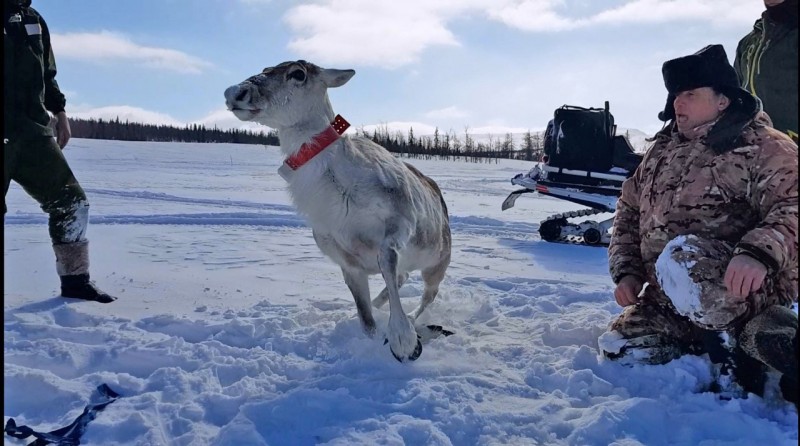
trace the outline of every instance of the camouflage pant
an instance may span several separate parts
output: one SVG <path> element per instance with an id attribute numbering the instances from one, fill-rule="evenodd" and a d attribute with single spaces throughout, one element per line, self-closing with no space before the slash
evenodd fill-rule
<path id="1" fill-rule="evenodd" d="M 790 359 L 786 354 L 792 350 L 781 345 L 776 352 L 757 354 L 761 349 L 767 352 L 774 349 L 763 344 L 775 344 L 779 338 L 782 344 L 790 343 L 797 327 L 797 318 L 791 311 L 781 306 L 774 291 L 772 280 L 768 278 L 760 289 L 743 300 L 730 299 L 723 283 L 725 271 L 732 254 L 732 246 L 724 242 L 691 236 L 677 238 L 666 246 L 654 269 L 658 284 L 650 284 L 636 305 L 626 307 L 608 329 L 626 341 L 624 346 L 630 351 L 639 349 L 635 361 L 654 364 L 666 363 L 685 353 L 714 353 L 709 351 L 719 346 L 720 333 L 728 333 L 734 349 L 740 341 L 748 355 L 768 365 Z M 624 357 L 621 352 L 607 354 L 610 358 Z M 764 334 L 768 331 L 777 333 L 768 339 Z"/>
<path id="2" fill-rule="evenodd" d="M 693 235 L 678 236 L 667 244 L 655 265 L 655 274 L 659 286 L 655 288 L 654 298 L 668 301 L 679 314 L 686 316 L 699 326 L 713 330 L 727 330 L 736 328 L 769 306 L 781 303 L 773 285 L 774 279 L 768 275 L 758 290 L 753 292 L 743 300 L 731 298 L 724 284 L 724 277 L 729 263 L 733 256 L 733 245 L 724 241 L 698 237 Z"/>
<path id="3" fill-rule="evenodd" d="M 53 137 L 36 135 L 12 139 L 4 144 L 4 196 L 7 194 L 12 180 L 16 182 L 33 198 L 39 203 L 43 211 L 49 215 L 49 234 L 54 244 L 66 244 L 84 240 L 88 217 L 88 202 L 85 194 L 70 168 L 60 148 Z M 4 214 L 8 211 L 4 199 Z"/>
<path id="4" fill-rule="evenodd" d="M 696 325 L 686 317 L 680 315 L 669 305 L 653 299 L 642 299 L 639 303 L 625 307 L 622 312 L 609 326 L 609 330 L 617 333 L 624 339 L 630 341 L 627 346 L 627 350 L 638 349 L 644 353 L 635 358 L 636 362 L 655 364 L 661 364 L 666 363 L 686 353 L 702 351 L 703 339 L 708 331 Z M 613 355 L 609 355 L 613 359 L 617 358 Z"/>

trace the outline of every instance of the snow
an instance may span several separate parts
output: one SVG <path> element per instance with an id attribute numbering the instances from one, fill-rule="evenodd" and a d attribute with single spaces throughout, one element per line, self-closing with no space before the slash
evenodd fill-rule
<path id="1" fill-rule="evenodd" d="M 727 400 L 707 391 L 713 371 L 706 357 L 686 356 L 662 366 L 625 366 L 604 360 L 598 352 L 598 338 L 621 308 L 614 302 L 605 249 L 541 242 L 537 233 L 539 220 L 580 206 L 530 193 L 505 213 L 499 207 L 512 187 L 509 178 L 532 167 L 526 162 L 473 163 L 431 160 L 408 160 L 439 182 L 450 210 L 453 232 L 453 259 L 439 296 L 424 316 L 424 323 L 439 324 L 456 334 L 426 341 L 421 357 L 413 363 L 397 363 L 380 335 L 371 340 L 361 333 L 354 304 L 336 266 L 321 255 L 302 219 L 293 211 L 283 180 L 275 173 L 281 161 L 277 148 L 220 144 L 144 143 L 73 139 L 65 152 L 91 202 L 89 231 L 93 280 L 120 299 L 107 305 L 61 299 L 44 213 L 15 183 L 8 192 L 4 237 L 4 418 L 45 431 L 68 425 L 78 416 L 98 384 L 105 383 L 123 396 L 92 420 L 81 444 L 92 445 L 516 445 L 795 445 L 798 439 L 797 410 L 782 400 L 752 396 Z M 418 304 L 423 285 L 417 272 L 400 291 L 408 312 Z M 389 310 L 375 310 L 378 326 L 385 330 Z M 370 280 L 373 296 L 382 287 L 376 276 Z M 28 444 L 5 436 L 5 445 Z"/>
<path id="2" fill-rule="evenodd" d="M 598 340 L 598 348 L 604 352 L 619 354 L 627 344 L 626 339 L 622 335 L 622 334 L 615 330 L 611 330 L 601 334 Z"/>
<path id="3" fill-rule="evenodd" d="M 661 287 L 672 302 L 678 312 L 686 316 L 706 313 L 700 299 L 701 290 L 699 285 L 691 279 L 689 272 L 697 261 L 686 261 L 682 262 L 674 259 L 671 254 L 676 251 L 687 251 L 696 252 L 696 248 L 690 242 L 698 237 L 690 235 L 681 235 L 668 242 L 664 250 L 656 260 L 656 271 Z"/>

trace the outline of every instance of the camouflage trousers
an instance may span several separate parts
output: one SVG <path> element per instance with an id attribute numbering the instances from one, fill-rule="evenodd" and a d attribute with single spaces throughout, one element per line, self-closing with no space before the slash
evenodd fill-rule
<path id="1" fill-rule="evenodd" d="M 612 359 L 625 358 L 626 362 L 634 362 L 650 364 L 664 364 L 687 353 L 698 353 L 703 350 L 704 338 L 710 332 L 693 323 L 689 318 L 679 315 L 671 305 L 654 299 L 642 299 L 639 303 L 625 307 L 622 312 L 610 325 L 608 330 L 615 333 L 625 341 L 620 350 L 615 352 L 606 351 L 606 356 Z"/>
<path id="2" fill-rule="evenodd" d="M 88 202 L 84 191 L 76 179 L 55 139 L 50 136 L 35 135 L 14 138 L 4 143 L 4 198 L 8 192 L 12 180 L 16 182 L 33 198 L 38 202 L 42 210 L 49 215 L 49 233 L 54 245 L 74 243 L 84 241 L 88 218 Z M 4 199 L 4 214 L 8 211 Z"/>
<path id="3" fill-rule="evenodd" d="M 798 318 L 792 309 L 778 305 L 772 305 L 756 316 L 727 331 L 708 330 L 695 324 L 687 318 L 679 315 L 668 307 L 646 302 L 626 307 L 617 319 L 611 323 L 608 331 L 622 338 L 622 347 L 614 351 L 603 351 L 604 355 L 610 359 L 626 364 L 665 364 L 685 354 L 708 355 L 711 362 L 722 366 L 723 370 L 732 368 L 737 381 L 747 390 L 759 394 L 763 391 L 766 366 L 781 373 L 781 386 L 797 390 L 798 372 Z"/>
<path id="4" fill-rule="evenodd" d="M 774 284 L 774 277 L 767 275 L 759 289 L 751 293 L 744 299 L 735 299 L 730 296 L 724 282 L 725 274 L 729 263 L 733 256 L 733 244 L 724 241 L 699 237 L 694 235 L 681 235 L 670 241 L 659 256 L 652 269 L 658 286 L 654 286 L 647 298 L 665 302 L 680 314 L 689 318 L 697 325 L 712 330 L 727 330 L 736 328 L 768 307 L 782 302 Z"/>
<path id="5" fill-rule="evenodd" d="M 654 268 L 657 279 L 647 287 L 637 304 L 625 307 L 621 314 L 610 324 L 609 331 L 616 342 L 614 351 L 606 351 L 606 355 L 613 359 L 625 357 L 636 362 L 655 364 L 666 363 L 686 353 L 709 353 L 711 359 L 722 358 L 732 351 L 742 350 L 747 356 L 785 373 L 796 373 L 796 357 L 792 345 L 797 329 L 797 316 L 777 299 L 772 280 L 768 278 L 759 290 L 752 293 L 744 300 L 730 299 L 723 283 L 726 267 L 732 256 L 732 246 L 728 243 L 691 236 L 681 236 L 668 243 Z"/>

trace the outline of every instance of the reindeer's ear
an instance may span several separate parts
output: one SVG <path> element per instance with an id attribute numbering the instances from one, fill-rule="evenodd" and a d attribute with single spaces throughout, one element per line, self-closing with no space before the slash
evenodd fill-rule
<path id="1" fill-rule="evenodd" d="M 333 88 L 341 86 L 345 84 L 355 73 L 355 71 L 351 69 L 346 70 L 330 69 L 321 69 L 321 78 L 326 86 L 329 88 Z"/>

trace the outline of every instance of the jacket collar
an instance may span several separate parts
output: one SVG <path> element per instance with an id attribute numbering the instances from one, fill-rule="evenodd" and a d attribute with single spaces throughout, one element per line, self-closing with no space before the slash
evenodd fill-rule
<path id="1" fill-rule="evenodd" d="M 673 137 L 681 141 L 685 141 L 694 140 L 702 137 L 706 137 L 710 131 L 719 120 L 719 117 L 717 119 L 701 124 L 691 129 L 685 134 L 679 132 L 678 129 L 677 124 L 675 124 Z"/>

